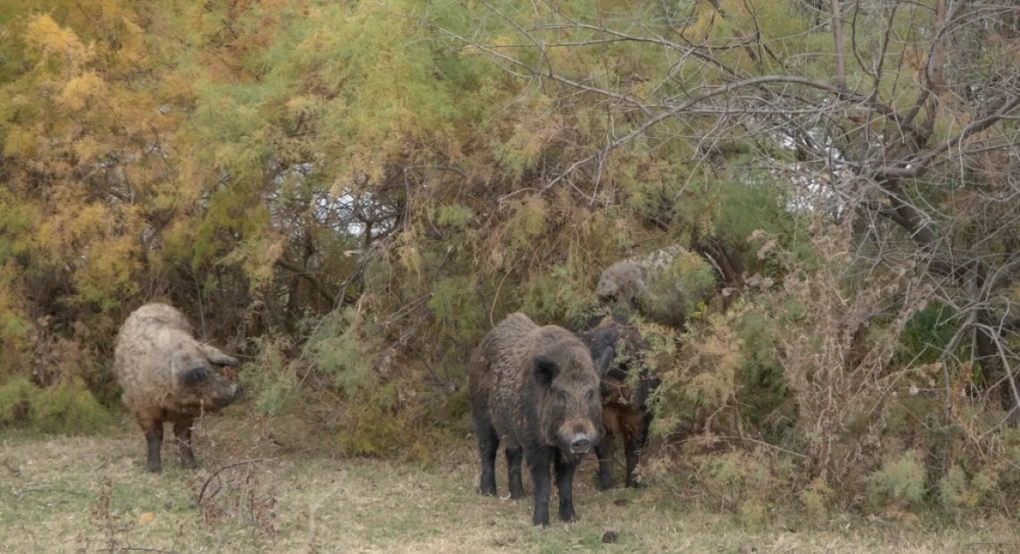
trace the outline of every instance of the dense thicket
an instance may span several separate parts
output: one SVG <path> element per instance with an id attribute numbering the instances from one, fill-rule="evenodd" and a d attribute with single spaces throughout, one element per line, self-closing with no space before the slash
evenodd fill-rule
<path id="1" fill-rule="evenodd" d="M 809 511 L 836 503 L 880 506 L 893 513 L 934 501 L 949 509 L 996 507 L 1020 485 L 1020 435 L 1010 421 L 1020 406 L 1016 385 L 1020 191 L 1020 14 L 1011 0 L 886 0 L 478 1 L 211 0 L 206 2 L 114 0 L 13 0 L 0 10 L 0 424 L 33 421 L 46 429 L 71 430 L 103 422 L 119 396 L 110 370 L 114 332 L 129 312 L 147 300 L 166 300 L 188 313 L 201 335 L 245 356 L 253 407 L 261 415 L 300 414 L 350 453 L 427 452 L 430 435 L 464 427 L 464 362 L 493 322 L 518 309 L 540 322 L 573 322 L 596 311 L 593 289 L 602 269 L 620 259 L 679 243 L 694 254 L 676 259 L 663 276 L 666 289 L 700 292 L 681 304 L 685 328 L 644 324 L 663 383 L 655 399 L 657 432 L 687 456 L 661 455 L 650 467 L 662 486 L 692 486 L 751 522 L 765 517 L 778 482 Z"/>

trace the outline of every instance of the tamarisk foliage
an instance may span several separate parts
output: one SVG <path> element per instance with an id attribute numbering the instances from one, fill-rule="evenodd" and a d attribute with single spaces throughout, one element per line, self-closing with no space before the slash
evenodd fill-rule
<path id="1" fill-rule="evenodd" d="M 1019 196 L 1020 16 L 1012 0 L 779 0 L 390 2 L 301 0 L 142 1 L 134 0 L 13 0 L 0 7 L 0 373 L 1 423 L 38 422 L 65 397 L 93 412 L 117 397 L 110 364 L 116 327 L 134 308 L 154 300 L 178 306 L 195 325 L 196 337 L 243 355 L 242 379 L 259 414 L 299 413 L 348 452 L 378 455 L 402 450 L 427 460 L 429 435 L 467 430 L 464 370 L 469 353 L 495 322 L 518 310 L 544 325 L 592 317 L 597 279 L 610 264 L 678 245 L 691 253 L 664 271 L 663 288 L 684 295 L 682 327 L 638 321 L 662 383 L 653 399 L 661 486 L 693 482 L 748 521 L 759 519 L 780 488 L 812 513 L 855 499 L 894 514 L 933 501 L 951 509 L 996 506 L 1017 487 L 1018 343 Z M 694 451 L 686 464 L 669 455 L 677 444 Z M 863 484 L 869 494 L 833 494 Z"/>

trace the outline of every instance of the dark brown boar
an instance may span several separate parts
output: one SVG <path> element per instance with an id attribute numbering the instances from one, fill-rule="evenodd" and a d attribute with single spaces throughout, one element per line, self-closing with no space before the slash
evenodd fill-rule
<path id="1" fill-rule="evenodd" d="M 165 304 L 154 303 L 141 306 L 127 318 L 118 335 L 115 350 L 115 367 L 119 383 L 123 389 L 123 401 L 136 417 L 145 435 L 148 447 L 147 471 L 160 473 L 164 422 L 171 422 L 179 445 L 182 464 L 185 468 L 197 468 L 192 448 L 191 439 L 193 420 L 203 413 L 213 412 L 233 402 L 242 394 L 240 385 L 217 375 L 211 365 L 237 366 L 239 361 L 215 348 L 197 341 L 188 320 L 176 309 Z"/>
<path id="2" fill-rule="evenodd" d="M 589 348 L 593 358 L 598 359 L 610 354 L 612 361 L 601 377 L 601 393 L 603 408 L 603 423 L 606 433 L 603 440 L 594 447 L 599 460 L 599 488 L 603 490 L 611 488 L 613 484 L 613 454 L 615 437 L 622 435 L 625 450 L 626 466 L 626 486 L 635 488 L 641 486 L 634 473 L 640 461 L 640 454 L 647 441 L 648 432 L 653 416 L 648 406 L 649 397 L 659 384 L 659 380 L 652 377 L 647 366 L 643 361 L 643 354 L 649 346 L 637 329 L 625 316 L 615 315 L 605 319 L 593 328 L 579 332 L 580 338 Z M 630 387 L 629 373 L 638 371 L 635 387 Z"/>
<path id="3" fill-rule="evenodd" d="M 577 463 L 603 436 L 598 374 L 587 347 L 572 333 L 556 325 L 540 327 L 523 314 L 513 313 L 489 332 L 472 354 L 469 367 L 469 380 L 471 409 L 478 440 L 481 465 L 480 494 L 496 496 L 495 459 L 502 441 L 508 464 L 510 497 L 519 499 L 524 494 L 521 475 L 522 459 L 528 461 L 535 497 L 533 524 L 548 526 L 551 489 L 550 465 L 554 465 L 559 496 L 559 515 L 562 520 L 569 521 L 576 519 L 572 498 L 572 485 Z M 603 366 L 609 362 L 608 358 L 600 361 Z"/>

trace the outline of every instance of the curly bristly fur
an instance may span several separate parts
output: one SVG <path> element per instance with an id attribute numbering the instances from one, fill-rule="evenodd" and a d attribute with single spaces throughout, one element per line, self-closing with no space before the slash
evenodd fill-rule
<path id="1" fill-rule="evenodd" d="M 173 422 L 175 435 L 181 442 L 180 451 L 184 467 L 196 467 L 191 445 L 191 428 L 194 418 L 202 414 L 215 411 L 233 402 L 240 394 L 240 386 L 216 374 L 211 365 L 237 366 L 239 361 L 214 347 L 195 340 L 190 322 L 177 310 L 167 304 L 153 303 L 140 307 L 129 316 L 118 333 L 115 351 L 115 365 L 118 381 L 123 390 L 123 401 L 136 417 L 146 436 L 148 447 L 147 470 L 154 472 L 161 471 L 160 448 L 162 443 L 164 422 Z"/>

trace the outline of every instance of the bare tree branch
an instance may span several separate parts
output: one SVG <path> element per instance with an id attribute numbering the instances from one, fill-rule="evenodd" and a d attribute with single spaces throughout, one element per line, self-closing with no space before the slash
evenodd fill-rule
<path id="1" fill-rule="evenodd" d="M 834 41 L 835 51 L 836 70 L 835 83 L 837 88 L 842 89 L 846 88 L 845 55 L 839 0 L 831 0 L 831 22 Z"/>

